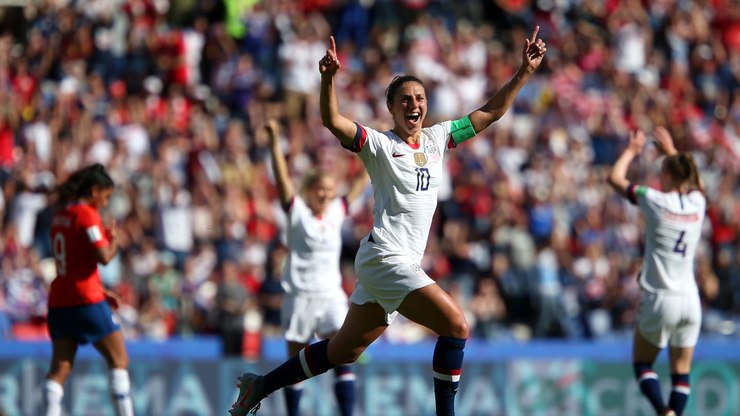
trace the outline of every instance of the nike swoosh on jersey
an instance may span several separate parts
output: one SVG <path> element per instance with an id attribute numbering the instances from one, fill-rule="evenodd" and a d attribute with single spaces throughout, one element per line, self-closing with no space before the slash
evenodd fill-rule
<path id="1" fill-rule="evenodd" d="M 392 157 L 396 158 L 405 156 L 407 154 L 399 154 L 394 152 L 393 154 L 392 152 Z"/>

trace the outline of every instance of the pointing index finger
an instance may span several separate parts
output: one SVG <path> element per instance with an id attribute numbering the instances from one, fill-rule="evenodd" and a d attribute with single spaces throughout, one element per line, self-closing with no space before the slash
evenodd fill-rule
<path id="1" fill-rule="evenodd" d="M 330 36 L 330 50 L 336 53 L 336 45 L 335 40 L 333 36 Z"/>
<path id="2" fill-rule="evenodd" d="M 534 43 L 536 39 L 540 28 L 538 24 L 534 29 L 532 34 L 531 43 Z"/>

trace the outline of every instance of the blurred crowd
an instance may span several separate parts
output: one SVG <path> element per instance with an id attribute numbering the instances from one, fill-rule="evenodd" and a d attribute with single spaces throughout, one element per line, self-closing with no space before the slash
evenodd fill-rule
<path id="1" fill-rule="evenodd" d="M 106 165 L 118 185 L 103 220 L 118 227 L 122 248 L 119 256 L 101 271 L 104 283 L 126 299 L 118 313 L 128 339 L 220 334 L 229 354 L 258 354 L 260 337 L 279 335 L 280 272 L 286 253 L 281 232 L 286 217 L 278 202 L 263 122 L 272 116 L 283 124 L 281 142 L 296 182 L 312 166 L 331 170 L 339 180 L 340 194 L 363 169 L 357 157 L 341 147 L 320 122 L 318 62 L 334 34 L 343 68 L 336 78 L 341 113 L 378 130 L 391 127 L 383 93 L 394 75 L 408 72 L 424 80 L 429 101 L 428 124 L 463 116 L 478 107 L 512 75 L 521 61 L 522 43 L 536 24 L 549 47 L 545 61 L 504 117 L 474 139 L 449 152 L 447 173 L 422 267 L 463 305 L 476 337 L 496 340 L 553 337 L 574 339 L 624 337 L 632 331 L 639 292 L 635 277 L 641 265 L 642 215 L 605 185 L 605 173 L 625 144 L 630 129 L 668 126 L 680 150 L 693 152 L 705 182 L 709 209 L 695 270 L 705 309 L 704 336 L 737 336 L 740 323 L 740 182 L 740 2 L 733 0 L 523 0 L 32 0 L 24 7 L 0 7 L 0 337 L 23 339 L 44 337 L 47 288 L 55 274 L 49 232 L 48 191 L 79 167 L 96 162 Z M 347 292 L 354 283 L 353 258 L 359 241 L 372 226 L 372 190 L 354 204 L 344 230 L 343 271 Z M 649 147 L 629 173 L 638 182 L 657 186 L 658 155 Z M 384 335 L 396 342 L 412 342 L 428 335 L 400 321 Z"/>

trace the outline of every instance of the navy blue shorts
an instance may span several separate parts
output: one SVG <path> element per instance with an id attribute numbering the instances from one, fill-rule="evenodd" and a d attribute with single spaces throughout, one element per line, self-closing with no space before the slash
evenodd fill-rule
<path id="1" fill-rule="evenodd" d="M 75 339 L 79 344 L 95 343 L 100 341 L 111 333 L 120 329 L 120 327 L 116 322 L 107 301 L 103 301 L 95 304 L 73 307 L 64 307 L 50 308 L 48 312 L 48 324 L 50 335 L 53 340 L 66 337 Z"/>

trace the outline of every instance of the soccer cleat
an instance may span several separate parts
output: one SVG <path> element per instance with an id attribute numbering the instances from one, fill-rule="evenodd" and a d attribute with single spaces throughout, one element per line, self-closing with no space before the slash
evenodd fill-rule
<path id="1" fill-rule="evenodd" d="M 263 377 L 252 373 L 245 373 L 238 377 L 237 376 L 239 392 L 238 398 L 229 411 L 231 416 L 245 416 L 248 414 L 255 414 L 260 406 L 260 401 L 264 398 L 263 393 Z"/>

